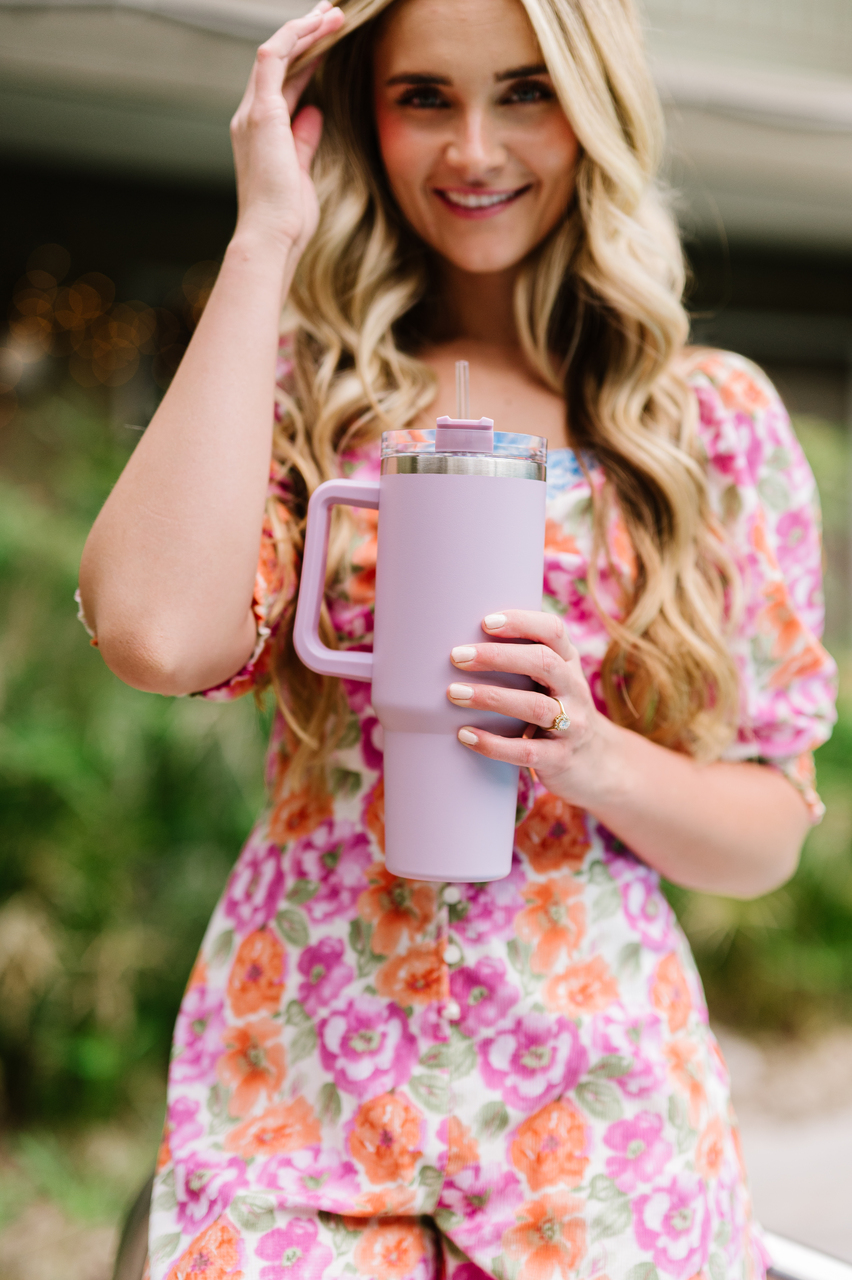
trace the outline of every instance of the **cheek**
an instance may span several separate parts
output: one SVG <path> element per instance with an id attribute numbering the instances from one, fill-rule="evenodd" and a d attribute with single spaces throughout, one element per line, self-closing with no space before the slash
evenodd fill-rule
<path id="1" fill-rule="evenodd" d="M 402 205 L 407 203 L 406 197 L 413 194 L 413 189 L 422 178 L 425 167 L 422 142 L 417 135 L 400 116 L 378 107 L 376 111 L 376 125 L 380 151 L 391 188 Z"/>

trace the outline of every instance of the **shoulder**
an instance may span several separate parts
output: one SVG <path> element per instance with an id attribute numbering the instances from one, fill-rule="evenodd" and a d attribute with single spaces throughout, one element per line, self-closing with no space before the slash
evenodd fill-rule
<path id="1" fill-rule="evenodd" d="M 782 480 L 785 488 L 804 500 L 814 491 L 813 477 L 779 393 L 765 372 L 750 360 L 734 353 L 706 348 L 690 348 L 684 353 L 685 375 L 696 397 L 698 412 L 698 434 L 706 454 L 709 472 L 721 482 L 741 488 L 773 488 L 773 478 Z"/>

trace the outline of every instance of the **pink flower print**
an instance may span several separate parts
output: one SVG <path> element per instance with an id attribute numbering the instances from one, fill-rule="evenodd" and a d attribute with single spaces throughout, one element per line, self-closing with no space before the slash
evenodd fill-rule
<path id="1" fill-rule="evenodd" d="M 529 1112 L 539 1109 L 575 1085 L 586 1069 L 588 1056 L 580 1041 L 576 1025 L 561 1017 L 555 1018 L 534 1013 L 519 1016 L 510 1026 L 497 1031 L 493 1037 L 480 1041 L 478 1046 L 481 1073 L 486 1084 L 499 1089 L 505 1102 L 518 1110 Z"/>
<path id="2" fill-rule="evenodd" d="M 678 1280 L 686 1280 L 702 1269 L 707 1261 L 712 1225 L 703 1181 L 691 1173 L 681 1172 L 663 1185 L 657 1187 L 647 1194 L 634 1198 L 632 1204 L 635 1237 L 641 1249 L 649 1250 L 658 1269 Z"/>
<path id="3" fill-rule="evenodd" d="M 677 943 L 673 937 L 674 915 L 659 886 L 659 878 L 656 873 L 638 863 L 634 862 L 629 874 L 619 877 L 618 881 L 625 913 L 629 923 L 638 934 L 644 946 L 655 951 L 671 951 Z"/>
<path id="4" fill-rule="evenodd" d="M 175 1162 L 175 1193 L 177 1201 L 177 1215 L 182 1231 L 192 1236 L 200 1232 L 225 1210 L 237 1192 L 247 1181 L 245 1162 L 237 1156 L 228 1157 L 209 1151 L 204 1153 L 192 1152 L 183 1159 Z"/>
<path id="5" fill-rule="evenodd" d="M 343 1008 L 331 1012 L 318 1026 L 319 1048 L 322 1065 L 332 1072 L 337 1087 L 362 1099 L 390 1091 L 407 1081 L 417 1056 L 417 1042 L 409 1029 L 405 1014 L 394 1004 L 374 996 L 360 995 L 349 1000 Z"/>
<path id="6" fill-rule="evenodd" d="M 342 1213 L 348 1212 L 360 1190 L 360 1184 L 355 1166 L 351 1162 L 343 1160 L 338 1152 L 314 1146 L 304 1148 L 285 1156 L 274 1156 L 261 1167 L 258 1176 L 258 1185 L 279 1192 L 282 1205 L 306 1205 L 329 1212 Z"/>
<path id="7" fill-rule="evenodd" d="M 295 1218 L 284 1228 L 274 1229 L 261 1237 L 255 1251 L 255 1256 L 272 1264 L 261 1268 L 259 1274 L 260 1280 L 319 1280 L 333 1259 L 332 1249 L 318 1240 L 318 1226 L 314 1221 L 304 1218 Z"/>
<path id="8" fill-rule="evenodd" d="M 374 613 L 372 603 L 352 602 L 339 596 L 328 596 L 327 600 L 332 627 L 338 635 L 352 642 L 345 647 L 352 649 L 362 649 L 369 647 L 363 642 L 371 639 L 374 631 Z"/>
<path id="9" fill-rule="evenodd" d="M 205 984 L 201 983 L 191 987 L 184 996 L 175 1027 L 173 1055 L 169 1073 L 171 1083 L 184 1083 L 202 1080 L 212 1075 L 216 1062 L 223 1051 L 222 1034 L 225 1027 L 223 1000 L 221 993 L 209 991 Z"/>
<path id="10" fill-rule="evenodd" d="M 383 732 L 378 720 L 375 716 L 368 716 L 361 720 L 361 749 L 364 762 L 368 768 L 375 771 L 381 771 L 383 760 Z"/>
<path id="11" fill-rule="evenodd" d="M 452 972 L 450 976 L 450 989 L 452 997 L 457 1001 L 462 1011 L 458 1026 L 465 1035 L 472 1036 L 497 1024 L 520 999 L 520 994 L 517 988 L 505 980 L 505 966 L 500 959 L 483 958 L 473 967 L 466 966 Z"/>
<path id="12" fill-rule="evenodd" d="M 450 917 L 454 931 L 470 944 L 476 944 L 488 939 L 506 938 L 511 935 L 515 917 L 526 905 L 519 892 L 525 881 L 519 858 L 515 854 L 510 874 L 506 878 L 482 884 L 462 884 L 458 886 L 462 894 L 460 902 L 452 908 Z"/>
<path id="13" fill-rule="evenodd" d="M 656 1013 L 632 1018 L 622 1006 L 614 1005 L 595 1019 L 592 1034 L 593 1048 L 602 1056 L 623 1058 L 629 1065 L 622 1076 L 616 1077 L 615 1081 L 625 1095 L 634 1098 L 643 1098 L 655 1093 L 665 1081 L 666 1071 L 661 1059 L 662 1022 Z"/>
<path id="14" fill-rule="evenodd" d="M 633 1119 L 619 1121 L 610 1125 L 604 1134 L 603 1143 L 618 1154 L 608 1158 L 606 1164 L 606 1173 L 623 1193 L 632 1194 L 640 1183 L 650 1183 L 665 1167 L 672 1154 L 672 1146 L 662 1138 L 663 1118 L 657 1114 L 642 1110 Z"/>
<path id="15" fill-rule="evenodd" d="M 356 832 L 351 822 L 329 819 L 321 824 L 311 835 L 297 842 L 291 853 L 292 876 L 297 880 L 306 882 L 307 890 L 316 886 L 311 896 L 304 904 L 304 909 L 313 923 L 318 924 L 340 916 L 352 917 L 359 894 L 368 886 L 364 872 L 373 860 L 367 835 Z"/>
<path id="16" fill-rule="evenodd" d="M 298 997 L 309 1016 L 314 1017 L 318 1010 L 329 1005 L 352 979 L 354 975 L 353 969 L 343 961 L 344 945 L 343 940 L 325 937 L 303 951 L 298 962 L 298 969 L 307 979 L 299 985 Z"/>
<path id="17" fill-rule="evenodd" d="M 472 1166 L 461 1171 L 443 1182 L 438 1208 L 448 1210 L 463 1221 L 452 1229 L 453 1241 L 467 1253 L 498 1248 L 504 1232 L 515 1225 L 514 1207 L 523 1200 L 523 1191 L 519 1180 L 515 1174 L 497 1165 L 484 1167 Z"/>
<path id="18" fill-rule="evenodd" d="M 225 915 L 240 933 L 250 933 L 263 927 L 275 915 L 284 885 L 284 877 L 279 846 L 263 841 L 254 845 L 250 842 L 239 859 L 229 879 L 223 909 Z"/>
<path id="19" fill-rule="evenodd" d="M 343 679 L 342 683 L 350 710 L 359 717 L 370 708 L 371 685 L 363 681 Z"/>
<path id="20" fill-rule="evenodd" d="M 791 511 L 787 511 L 780 518 L 776 526 L 776 533 L 782 547 L 790 551 L 803 549 L 806 544 L 816 536 L 816 529 L 813 514 L 808 508 Z"/>
<path id="21" fill-rule="evenodd" d="M 203 1127 L 197 1120 L 200 1103 L 187 1097 L 179 1097 L 169 1104 L 167 1114 L 167 1123 L 169 1148 L 173 1156 L 179 1152 L 203 1133 Z"/>
<path id="22" fill-rule="evenodd" d="M 464 1262 L 459 1266 L 451 1270 L 452 1264 L 452 1259 L 448 1258 L 448 1268 L 446 1273 L 448 1280 L 491 1280 L 490 1274 L 483 1271 L 472 1262 Z"/>

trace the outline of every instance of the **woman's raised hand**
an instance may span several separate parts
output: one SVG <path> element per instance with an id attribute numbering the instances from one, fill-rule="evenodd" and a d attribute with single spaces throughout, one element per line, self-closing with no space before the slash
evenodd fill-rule
<path id="1" fill-rule="evenodd" d="M 503 672 L 529 676 L 543 691 L 527 691 L 499 686 L 455 682 L 448 687 L 448 697 L 457 707 L 492 711 L 524 721 L 540 734 L 531 738 L 529 729 L 522 738 L 508 738 L 468 726 L 459 731 L 459 740 L 471 749 L 490 758 L 533 768 L 545 787 L 570 802 L 583 804 L 589 787 L 595 788 L 602 780 L 599 775 L 606 753 L 600 750 L 611 724 L 596 708 L 575 647 L 571 643 L 563 620 L 554 614 L 528 611 L 508 611 L 484 618 L 483 629 L 499 641 L 518 638 L 534 642 L 521 645 L 493 643 L 460 646 L 452 650 L 452 661 L 460 672 Z M 553 728 L 560 714 L 570 722 L 562 728 Z"/>
<path id="2" fill-rule="evenodd" d="M 346 18 L 329 0 L 321 0 L 306 16 L 288 22 L 259 48 L 243 98 L 231 122 L 231 137 L 235 160 L 238 195 L 237 234 L 245 233 L 285 252 L 297 260 L 318 224 L 318 202 L 310 175 L 310 166 L 321 136 L 322 118 L 318 108 L 305 106 L 291 122 L 291 117 L 316 65 L 310 63 L 288 81 L 288 68 L 322 38 L 338 30 Z"/>

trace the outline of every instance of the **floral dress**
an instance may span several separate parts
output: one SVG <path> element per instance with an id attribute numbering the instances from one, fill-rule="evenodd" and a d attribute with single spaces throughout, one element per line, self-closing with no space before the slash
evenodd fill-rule
<path id="1" fill-rule="evenodd" d="M 513 868 L 508 878 L 487 884 L 442 885 L 394 879 L 383 865 L 382 738 L 365 683 L 345 684 L 352 719 L 330 763 L 328 793 L 293 790 L 287 780 L 284 724 L 276 724 L 270 756 L 270 801 L 242 851 L 211 921 L 177 1019 L 169 1080 L 168 1111 L 153 1198 L 149 1262 L 152 1280 L 439 1280 L 734 1280 L 763 1277 L 764 1255 L 752 1218 L 725 1065 L 711 1031 L 695 961 L 653 872 L 588 814 L 555 797 L 522 771 Z M 704 350 L 691 363 L 712 502 L 725 523 L 742 576 L 744 601 L 732 648 L 742 683 L 739 729 L 727 759 L 756 759 L 786 773 L 819 818 L 810 752 L 831 732 L 835 670 L 819 641 L 822 619 L 820 535 L 814 481 L 776 393 L 758 369 L 738 357 Z M 601 709 L 600 669 L 609 638 L 587 590 L 592 538 L 590 486 L 603 483 L 599 468 L 584 474 L 570 450 L 550 453 L 544 607 L 564 616 Z M 258 649 L 246 669 L 206 697 L 234 698 L 262 681 L 269 658 L 270 601 L 296 592 L 296 570 L 274 556 L 274 523 L 288 520 L 285 483 L 273 466 L 274 517 L 266 525 L 257 582 Z M 370 645 L 377 517 L 362 512 L 348 568 L 328 598 L 340 645 Z M 609 537 L 610 568 L 600 565 L 602 608 L 619 609 L 619 576 L 635 570 L 623 522 L 614 516 Z M 376 446 L 349 460 L 349 473 L 377 474 Z"/>

